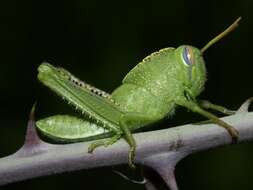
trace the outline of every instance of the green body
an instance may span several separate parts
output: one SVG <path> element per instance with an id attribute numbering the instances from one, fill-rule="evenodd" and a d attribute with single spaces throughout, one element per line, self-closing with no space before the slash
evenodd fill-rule
<path id="1" fill-rule="evenodd" d="M 135 130 L 160 120 L 174 112 L 175 107 L 179 105 L 185 107 L 210 119 L 214 122 L 227 129 L 233 138 L 237 138 L 238 134 L 234 128 L 202 108 L 210 108 L 225 112 L 225 108 L 211 104 L 206 102 L 203 104 L 195 99 L 204 88 L 206 77 L 206 73 L 205 64 L 202 56 L 203 51 L 188 45 L 183 45 L 177 48 L 166 48 L 154 53 L 147 57 L 129 72 L 123 80 L 122 85 L 109 94 L 90 85 L 81 81 L 62 68 L 58 68 L 46 63 L 42 63 L 38 69 L 39 73 L 38 78 L 41 82 L 55 92 L 82 113 L 83 118 L 78 118 L 73 116 L 63 115 L 52 116 L 35 122 L 39 130 L 50 138 L 64 142 L 85 141 L 111 137 L 110 139 L 101 140 L 91 144 L 88 151 L 91 152 L 97 147 L 102 145 L 106 146 L 115 142 L 123 136 L 130 145 L 129 160 L 129 165 L 134 167 L 133 163 L 136 144 L 131 132 Z"/>
<path id="2" fill-rule="evenodd" d="M 118 130 L 120 123 L 120 119 L 126 114 L 130 114 L 130 119 L 127 120 L 127 126 L 131 131 L 162 119 L 174 111 L 176 105 L 187 104 L 186 93 L 193 94 L 192 100 L 202 91 L 205 79 L 205 65 L 199 50 L 191 46 L 187 46 L 193 49 L 193 55 L 197 60 L 193 66 L 189 66 L 184 63 L 181 55 L 183 50 L 186 46 L 181 46 L 177 50 L 173 48 L 166 48 L 150 55 L 141 62 L 126 75 L 121 86 L 114 90 L 111 95 L 99 94 L 100 90 L 94 93 L 94 87 L 87 88 L 85 84 L 75 77 L 61 68 L 56 68 L 44 62 L 39 68 L 39 80 L 51 88 L 85 114 L 94 119 L 96 122 L 83 121 L 78 118 L 67 116 L 57 116 L 37 121 L 37 125 L 40 130 L 49 136 L 64 141 L 70 141 L 97 139 L 100 137 L 104 137 L 104 133 L 111 131 Z M 94 131 L 94 125 L 98 126 Z"/>

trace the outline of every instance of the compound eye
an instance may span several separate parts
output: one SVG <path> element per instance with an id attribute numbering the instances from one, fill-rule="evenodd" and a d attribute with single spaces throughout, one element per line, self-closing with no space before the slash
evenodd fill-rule
<path id="1" fill-rule="evenodd" d="M 182 54 L 183 61 L 185 65 L 190 66 L 194 63 L 193 60 L 193 53 L 192 48 L 188 47 L 184 47 Z"/>

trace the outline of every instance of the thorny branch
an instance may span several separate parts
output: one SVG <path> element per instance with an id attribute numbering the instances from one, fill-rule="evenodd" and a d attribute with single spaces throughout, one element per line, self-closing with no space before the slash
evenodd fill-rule
<path id="1" fill-rule="evenodd" d="M 87 153 L 87 149 L 91 142 L 86 142 L 60 145 L 50 144 L 43 141 L 38 137 L 35 128 L 34 115 L 32 110 L 29 121 L 24 145 L 15 153 L 9 156 L 0 159 L 0 185 L 6 184 L 42 176 L 50 175 L 64 172 L 106 166 L 111 166 L 121 164 L 125 164 L 128 162 L 127 157 L 129 148 L 125 141 L 121 140 L 109 147 L 105 148 L 99 148 L 92 154 Z M 192 153 L 209 149 L 228 144 L 231 144 L 231 138 L 226 130 L 214 124 L 189 124 L 187 125 L 161 130 L 134 134 L 138 146 L 136 154 L 135 163 L 151 168 L 159 174 L 171 190 L 178 190 L 174 174 L 174 170 L 177 163 L 183 158 Z M 253 98 L 250 98 L 242 105 L 235 115 L 222 118 L 227 122 L 232 125 L 238 130 L 240 135 L 239 142 L 247 141 L 253 139 L 253 112 L 248 112 L 248 108 Z M 149 172 L 142 173 L 146 179 L 146 188 L 149 190 L 156 190 L 151 178 L 149 176 Z"/>

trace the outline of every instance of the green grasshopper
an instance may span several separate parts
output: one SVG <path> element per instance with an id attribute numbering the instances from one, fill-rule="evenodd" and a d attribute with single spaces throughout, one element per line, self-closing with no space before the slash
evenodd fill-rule
<path id="1" fill-rule="evenodd" d="M 129 166 L 134 168 L 134 159 L 136 147 L 136 143 L 131 132 L 158 121 L 173 113 L 176 106 L 183 106 L 194 112 L 201 114 L 213 122 L 226 129 L 232 138 L 232 142 L 236 142 L 238 138 L 239 134 L 237 130 L 205 109 L 212 109 L 227 114 L 232 114 L 233 112 L 221 106 L 216 105 L 206 101 L 200 101 L 195 98 L 203 91 L 206 78 L 206 69 L 203 54 L 207 49 L 234 29 L 241 18 L 238 18 L 235 22 L 224 31 L 209 42 L 200 50 L 198 48 L 188 45 L 183 45 L 176 48 L 165 48 L 146 57 L 129 72 L 123 80 L 122 84 L 110 94 L 96 88 L 80 80 L 63 68 L 55 67 L 47 63 L 42 63 L 38 68 L 38 80 L 55 92 L 82 113 L 83 118 L 66 115 L 57 115 L 42 119 L 36 122 L 37 128 L 44 134 L 52 139 L 64 142 L 91 141 L 89 140 L 103 139 L 94 142 L 88 147 L 88 152 L 92 153 L 94 149 L 100 146 L 107 146 L 113 144 L 123 136 L 130 146 L 128 158 Z"/>

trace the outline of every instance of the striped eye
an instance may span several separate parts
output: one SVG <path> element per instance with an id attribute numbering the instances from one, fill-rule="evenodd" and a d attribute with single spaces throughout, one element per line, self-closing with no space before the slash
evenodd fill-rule
<path id="1" fill-rule="evenodd" d="M 193 53 L 191 48 L 189 47 L 184 47 L 182 54 L 183 62 L 186 64 L 184 65 L 190 66 L 194 63 L 193 60 Z"/>

